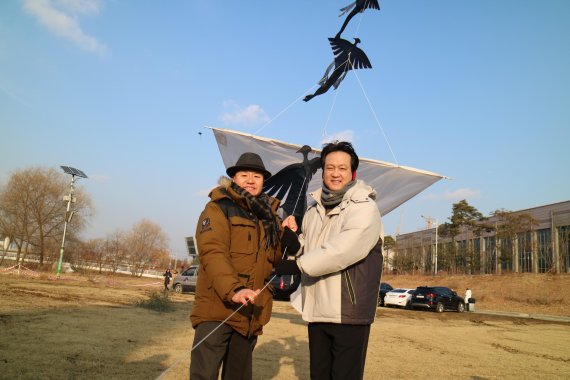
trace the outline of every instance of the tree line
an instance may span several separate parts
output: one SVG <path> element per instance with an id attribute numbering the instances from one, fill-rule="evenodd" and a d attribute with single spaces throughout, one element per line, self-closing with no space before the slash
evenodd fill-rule
<path id="1" fill-rule="evenodd" d="M 73 218 L 66 211 L 67 202 L 62 198 L 69 193 L 69 176 L 50 168 L 33 167 L 28 169 L 18 170 L 11 174 L 6 184 L 0 187 L 0 237 L 8 241 L 10 245 L 0 244 L 0 265 L 2 265 L 10 247 L 16 251 L 16 263 L 34 257 L 40 267 L 54 264 L 58 261 L 65 221 L 68 220 L 64 254 L 64 261 L 70 263 L 73 269 L 80 270 L 95 266 L 101 273 L 104 269 L 114 273 L 125 265 L 133 276 L 141 276 L 144 270 L 154 267 L 166 268 L 169 264 L 168 237 L 159 225 L 147 219 L 142 219 L 128 230 L 117 229 L 103 237 L 85 240 L 80 237 L 94 211 L 90 195 L 82 188 L 75 189 L 73 200 Z"/>

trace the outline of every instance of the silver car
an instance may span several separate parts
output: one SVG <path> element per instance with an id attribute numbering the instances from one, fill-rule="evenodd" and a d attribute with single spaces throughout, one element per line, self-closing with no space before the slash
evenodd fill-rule
<path id="1" fill-rule="evenodd" d="M 172 283 L 172 289 L 178 293 L 187 292 L 195 292 L 196 288 L 197 279 L 198 273 L 198 265 L 192 265 L 181 273 L 175 276 Z"/>

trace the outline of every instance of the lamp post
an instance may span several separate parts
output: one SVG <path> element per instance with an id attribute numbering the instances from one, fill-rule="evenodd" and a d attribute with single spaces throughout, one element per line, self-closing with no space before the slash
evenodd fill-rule
<path id="1" fill-rule="evenodd" d="M 63 197 L 63 201 L 67 201 L 67 206 L 65 215 L 64 226 L 62 241 L 60 249 L 60 254 L 58 262 L 56 274 L 58 278 L 60 277 L 62 262 L 64 251 L 65 242 L 67 227 L 67 225 L 71 220 L 75 211 L 70 211 L 71 207 L 71 203 L 75 203 L 76 199 L 73 195 L 75 181 L 75 177 L 88 178 L 83 171 L 70 167 L 66 166 L 60 166 L 66 174 L 70 174 L 72 177 L 69 194 Z"/>
<path id="2" fill-rule="evenodd" d="M 429 229 L 434 221 L 435 221 L 435 243 L 434 264 L 434 276 L 437 276 L 438 270 L 438 262 L 437 264 L 438 256 L 438 220 L 431 217 L 426 217 L 422 215 L 421 216 L 427 221 Z"/>

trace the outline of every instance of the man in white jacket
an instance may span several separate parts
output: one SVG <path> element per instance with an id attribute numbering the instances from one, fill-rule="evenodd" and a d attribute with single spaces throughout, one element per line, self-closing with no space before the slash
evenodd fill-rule
<path id="1" fill-rule="evenodd" d="M 302 232 L 299 238 L 303 247 L 295 260 L 284 260 L 275 268 L 278 274 L 302 273 L 303 319 L 308 322 L 311 379 L 363 379 L 370 326 L 375 316 L 382 266 L 382 250 L 383 230 L 380 213 L 375 202 L 376 193 L 372 188 L 356 178 L 356 172 L 359 160 L 351 144 L 347 142 L 336 142 L 325 145 L 321 154 L 323 187 L 311 193 L 313 200 L 303 217 Z"/>

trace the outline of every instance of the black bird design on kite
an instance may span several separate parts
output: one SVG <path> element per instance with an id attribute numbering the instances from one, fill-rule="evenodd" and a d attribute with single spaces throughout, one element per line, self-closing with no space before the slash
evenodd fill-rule
<path id="1" fill-rule="evenodd" d="M 362 12 L 366 9 L 375 9 L 380 10 L 380 6 L 378 0 L 356 0 L 347 6 L 340 9 L 341 13 L 339 17 L 348 12 L 352 9 L 352 10 L 347 17 L 344 22 L 340 30 L 337 34 L 335 38 L 340 38 L 343 32 L 350 21 L 357 13 Z"/>
<path id="2" fill-rule="evenodd" d="M 301 226 L 303 216 L 307 207 L 307 197 L 306 193 L 312 177 L 320 167 L 320 159 L 318 156 L 309 160 L 308 155 L 312 150 L 310 146 L 305 145 L 296 152 L 304 154 L 302 162 L 289 165 L 279 171 L 264 182 L 263 191 L 269 195 L 281 200 L 281 206 L 285 212 L 285 216 L 294 215 L 298 226 Z"/>
<path id="3" fill-rule="evenodd" d="M 323 77 L 319 82 L 320 87 L 316 90 L 314 94 L 305 96 L 303 100 L 306 102 L 314 97 L 322 94 L 328 91 L 332 85 L 336 89 L 344 78 L 349 70 L 367 68 L 373 68 L 367 56 L 361 49 L 356 46 L 361 42 L 359 38 L 354 38 L 355 42 L 352 44 L 346 40 L 338 38 L 328 38 L 335 56 L 334 61 L 327 69 Z M 329 73 L 334 66 L 334 70 L 329 77 Z"/>

